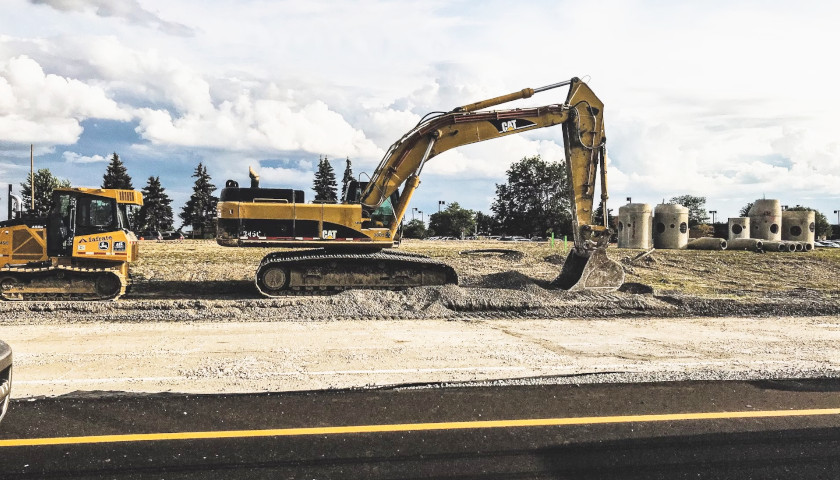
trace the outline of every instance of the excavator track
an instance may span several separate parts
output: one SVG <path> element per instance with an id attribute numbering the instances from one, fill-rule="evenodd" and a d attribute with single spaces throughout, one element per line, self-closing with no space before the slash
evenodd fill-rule
<path id="1" fill-rule="evenodd" d="M 86 301 L 95 300 L 114 300 L 123 295 L 127 287 L 127 280 L 123 274 L 116 270 L 100 268 L 88 268 L 50 265 L 41 267 L 21 266 L 7 266 L 0 268 L 0 298 L 11 301 L 78 300 Z"/>
<path id="2" fill-rule="evenodd" d="M 271 297 L 294 295 L 311 295 L 335 293 L 349 289 L 383 289 L 398 290 L 412 287 L 451 284 L 458 284 L 458 275 L 451 266 L 422 255 L 384 250 L 373 253 L 328 253 L 322 249 L 289 252 L 274 252 L 263 258 L 256 272 L 256 287 L 263 295 Z"/>

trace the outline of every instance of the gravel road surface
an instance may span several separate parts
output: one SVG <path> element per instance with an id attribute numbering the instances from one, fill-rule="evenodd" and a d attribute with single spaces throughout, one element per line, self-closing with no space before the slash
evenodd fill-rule
<path id="1" fill-rule="evenodd" d="M 820 317 L 710 318 L 513 319 L 454 321 L 439 319 L 409 320 L 240 322 L 236 321 L 179 321 L 144 323 L 86 322 L 74 324 L 16 324 L 3 327 L 3 337 L 15 351 L 14 398 L 82 392 L 142 392 L 231 393 L 377 387 L 400 384 L 465 382 L 484 383 L 502 380 L 506 383 L 573 383 L 633 381 L 840 377 L 840 316 Z"/>

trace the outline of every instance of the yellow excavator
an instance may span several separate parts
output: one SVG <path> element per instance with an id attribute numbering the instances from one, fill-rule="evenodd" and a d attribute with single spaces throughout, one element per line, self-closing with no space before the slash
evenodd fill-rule
<path id="1" fill-rule="evenodd" d="M 259 188 L 259 175 L 250 170 L 251 186 L 240 188 L 237 181 L 229 180 L 219 196 L 217 225 L 217 244 L 231 247 L 261 247 L 308 248 L 302 251 L 280 251 L 269 254 L 261 262 L 256 273 L 256 286 L 263 295 L 276 296 L 319 290 L 334 291 L 352 288 L 400 288 L 457 283 L 457 274 L 450 266 L 425 256 L 392 250 L 411 198 L 420 183 L 420 175 L 426 162 L 449 149 L 468 144 L 557 125 L 562 125 L 573 207 L 574 245 L 554 286 L 569 290 L 615 290 L 623 283 L 623 268 L 607 258 L 605 250 L 609 237 L 608 225 L 593 225 L 594 190 L 600 168 L 601 203 L 605 212 L 607 197 L 605 139 L 603 119 L 603 104 L 586 84 L 577 78 L 535 89 L 527 88 L 517 92 L 455 108 L 449 112 L 429 114 L 390 147 L 368 182 L 350 182 L 341 203 L 305 203 L 302 190 Z M 563 86 L 570 87 L 565 103 L 537 107 L 490 111 L 485 109 Z"/>
<path id="2" fill-rule="evenodd" d="M 143 205 L 142 192 L 131 190 L 83 188 L 57 188 L 52 193 L 52 207 L 47 217 L 26 217 L 20 212 L 21 200 L 13 195 L 9 195 L 9 219 L 0 223 L 0 298 L 7 300 L 103 300 L 116 299 L 126 292 L 129 263 L 136 260 L 138 255 L 137 239 L 130 229 L 127 209 L 129 205 Z M 12 206 L 14 200 L 19 205 L 16 213 Z"/>

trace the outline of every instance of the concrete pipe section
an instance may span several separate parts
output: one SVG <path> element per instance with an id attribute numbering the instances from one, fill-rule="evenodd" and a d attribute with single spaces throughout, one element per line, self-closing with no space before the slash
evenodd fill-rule
<path id="1" fill-rule="evenodd" d="M 749 217 L 734 217 L 728 219 L 728 238 L 730 242 L 736 239 L 750 239 L 750 221 Z"/>
<path id="2" fill-rule="evenodd" d="M 764 250 L 767 252 L 791 252 L 791 246 L 789 242 L 775 241 L 764 241 Z"/>
<path id="3" fill-rule="evenodd" d="M 711 237 L 704 237 L 691 240 L 687 245 L 687 249 L 704 250 L 726 250 L 728 246 L 728 242 L 724 239 Z"/>
<path id="4" fill-rule="evenodd" d="M 619 208 L 618 221 L 618 248 L 644 249 L 648 249 L 652 246 L 651 223 L 651 214 L 652 212 L 650 204 L 638 204 L 630 203 Z"/>
<path id="5" fill-rule="evenodd" d="M 741 238 L 736 238 L 728 240 L 727 250 L 742 250 L 759 251 L 763 251 L 764 247 L 764 243 L 761 239 Z"/>
<path id="6" fill-rule="evenodd" d="M 803 244 L 803 250 L 809 251 L 813 249 L 815 238 L 815 211 L 784 211 L 782 214 L 782 241 L 788 241 L 799 242 Z M 810 248 L 804 246 L 807 244 Z"/>
<path id="7" fill-rule="evenodd" d="M 682 249 L 687 245 L 689 237 L 688 230 L 688 208 L 678 204 L 660 204 L 655 207 L 653 219 L 653 246 L 657 249 Z"/>
<path id="8" fill-rule="evenodd" d="M 748 214 L 750 222 L 750 238 L 754 238 L 771 241 L 782 241 L 782 236 L 781 228 L 782 220 L 782 212 L 779 200 L 774 200 L 760 199 L 755 201 Z"/>

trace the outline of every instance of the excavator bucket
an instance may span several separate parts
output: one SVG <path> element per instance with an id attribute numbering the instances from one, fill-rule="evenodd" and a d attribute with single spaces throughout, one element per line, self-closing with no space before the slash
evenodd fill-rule
<path id="1" fill-rule="evenodd" d="M 560 275 L 552 282 L 552 286 L 569 291 L 581 291 L 585 290 L 596 291 L 615 291 L 624 283 L 624 271 L 622 266 L 607 257 L 605 248 L 600 247 L 589 251 L 579 252 L 573 247 L 565 261 Z"/>

